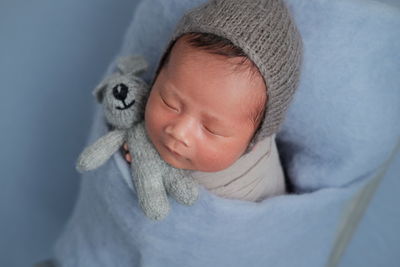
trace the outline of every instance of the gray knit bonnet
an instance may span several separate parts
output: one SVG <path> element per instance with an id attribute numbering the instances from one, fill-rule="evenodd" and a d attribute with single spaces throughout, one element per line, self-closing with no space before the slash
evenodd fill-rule
<path id="1" fill-rule="evenodd" d="M 249 145 L 247 152 L 259 141 L 276 133 L 279 129 L 299 81 L 302 58 L 302 41 L 293 19 L 283 0 L 212 0 L 191 10 L 183 16 L 176 28 L 165 51 L 181 36 L 186 33 L 197 32 L 214 34 L 228 39 L 235 45 L 241 48 L 251 61 L 255 64 L 262 75 L 266 85 L 268 98 L 266 105 L 265 114 L 260 126 Z"/>

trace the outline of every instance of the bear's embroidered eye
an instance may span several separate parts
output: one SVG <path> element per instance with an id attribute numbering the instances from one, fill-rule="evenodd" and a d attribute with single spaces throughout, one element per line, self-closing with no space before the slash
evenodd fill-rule
<path id="1" fill-rule="evenodd" d="M 123 83 L 119 83 L 113 87 L 113 91 L 112 92 L 114 97 L 118 100 L 124 101 L 126 99 L 128 92 L 128 86 Z"/>

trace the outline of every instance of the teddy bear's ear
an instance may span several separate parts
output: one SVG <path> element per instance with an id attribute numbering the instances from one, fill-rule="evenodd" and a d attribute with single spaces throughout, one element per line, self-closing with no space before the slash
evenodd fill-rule
<path id="1" fill-rule="evenodd" d="M 127 74 L 129 73 L 133 75 L 138 75 L 143 72 L 147 70 L 148 66 L 148 64 L 144 58 L 145 57 L 139 56 L 127 56 L 119 59 L 118 67 L 119 71 L 123 74 Z"/>
<path id="2" fill-rule="evenodd" d="M 98 102 L 101 103 L 103 100 L 105 88 L 106 88 L 109 80 L 109 78 L 105 78 L 98 86 L 94 87 L 96 88 L 92 91 L 92 95 L 95 96 Z"/>

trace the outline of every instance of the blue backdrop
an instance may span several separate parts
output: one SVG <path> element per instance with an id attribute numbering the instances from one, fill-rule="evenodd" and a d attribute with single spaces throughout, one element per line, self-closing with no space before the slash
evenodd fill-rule
<path id="1" fill-rule="evenodd" d="M 75 160 L 83 148 L 90 126 L 94 99 L 91 95 L 92 88 L 97 84 L 111 60 L 120 47 L 125 30 L 129 23 L 137 0 L 88 0 L 84 1 L 74 0 L 53 1 L 49 0 L 28 1 L 16 0 L 0 0 L 0 127 L 0 266 L 30 266 L 34 262 L 49 256 L 51 247 L 59 234 L 73 207 L 78 190 L 79 176 L 74 168 Z"/>

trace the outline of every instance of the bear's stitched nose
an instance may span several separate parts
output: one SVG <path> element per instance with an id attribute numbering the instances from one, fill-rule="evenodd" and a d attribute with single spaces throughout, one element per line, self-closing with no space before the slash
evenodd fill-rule
<path id="1" fill-rule="evenodd" d="M 115 98 L 122 101 L 126 99 L 128 91 L 128 87 L 125 84 L 121 83 L 119 84 L 117 84 L 113 89 L 113 94 Z"/>

